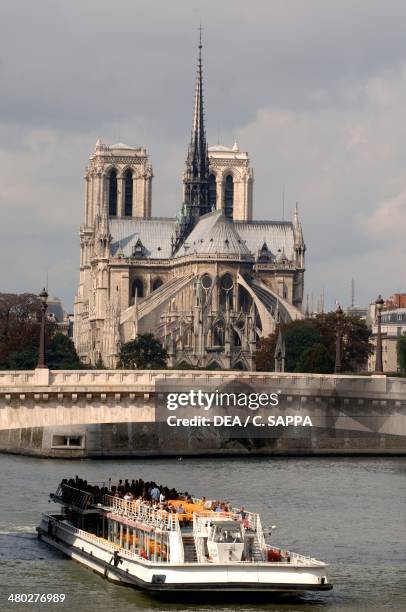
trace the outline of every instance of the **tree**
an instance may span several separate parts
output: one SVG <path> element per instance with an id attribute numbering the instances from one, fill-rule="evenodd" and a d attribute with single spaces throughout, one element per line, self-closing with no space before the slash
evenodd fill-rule
<path id="1" fill-rule="evenodd" d="M 39 298 L 32 294 L 27 293 L 23 294 L 14 294 L 0 293 L 0 367 L 8 368 L 8 360 L 12 353 L 16 353 L 34 350 L 38 349 L 39 336 L 40 330 L 40 319 L 41 307 Z"/>
<path id="2" fill-rule="evenodd" d="M 284 333 L 285 339 L 286 354 L 285 357 L 285 370 L 291 372 L 299 372 L 304 370 L 298 369 L 298 363 L 304 351 L 321 342 L 321 335 L 311 324 L 308 320 L 303 321 L 295 321 L 287 325 L 284 331 L 282 327 L 282 333 Z"/>
<path id="3" fill-rule="evenodd" d="M 80 369 L 84 367 L 77 354 L 73 341 L 65 335 L 61 333 L 55 333 L 50 342 L 46 357 L 46 364 L 51 369 Z"/>
<path id="4" fill-rule="evenodd" d="M 40 300 L 36 295 L 28 293 L 20 294 L 10 294 L 0 293 L 0 369 L 34 369 L 38 362 L 38 352 L 42 313 Z M 46 363 L 51 369 L 75 369 L 83 367 L 77 354 L 72 341 L 66 336 L 57 332 L 57 325 L 48 319 L 46 319 L 45 329 Z"/>
<path id="5" fill-rule="evenodd" d="M 399 368 L 401 372 L 406 372 L 406 335 L 403 335 L 398 338 L 397 345 L 397 359 Z"/>
<path id="6" fill-rule="evenodd" d="M 334 361 L 324 344 L 318 343 L 304 350 L 296 364 L 295 370 L 296 372 L 319 373 L 331 373 L 334 368 Z"/>
<path id="7" fill-rule="evenodd" d="M 286 349 L 285 362 L 285 372 L 303 372 L 332 373 L 334 369 L 336 338 L 337 330 L 335 313 L 331 312 L 281 325 L 281 330 L 284 336 Z M 341 330 L 342 336 L 342 371 L 359 371 L 366 365 L 369 355 L 374 351 L 370 342 L 371 332 L 364 321 L 357 317 L 351 316 L 344 316 L 342 322 Z M 261 340 L 256 355 L 257 370 L 274 371 L 274 355 L 278 331 L 268 338 Z"/>
<path id="8" fill-rule="evenodd" d="M 15 370 L 29 370 L 33 369 L 37 366 L 38 362 L 38 351 L 31 349 L 31 350 L 16 352 L 15 351 L 9 354 L 6 364 L 6 369 Z"/>
<path id="9" fill-rule="evenodd" d="M 361 370 L 366 366 L 369 356 L 373 351 L 373 346 L 371 342 L 371 331 L 367 326 L 365 321 L 359 317 L 347 315 L 343 317 L 341 325 L 342 339 L 342 371 L 352 372 Z M 313 319 L 313 325 L 319 332 L 324 344 L 332 356 L 335 356 L 336 330 L 336 316 L 334 312 L 323 314 L 319 314 Z"/>
<path id="10" fill-rule="evenodd" d="M 136 339 L 125 343 L 120 350 L 118 367 L 124 369 L 166 369 L 167 351 L 162 346 L 159 340 L 153 336 L 152 333 L 138 335 Z"/>

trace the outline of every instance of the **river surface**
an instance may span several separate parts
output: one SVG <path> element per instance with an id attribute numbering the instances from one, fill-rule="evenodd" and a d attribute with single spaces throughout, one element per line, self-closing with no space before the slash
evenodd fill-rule
<path id="1" fill-rule="evenodd" d="M 1 480 L 0 491 L 0 611 L 12 610 L 121 611 L 226 611 L 339 612 L 372 610 L 400 612 L 406 611 L 406 458 L 285 458 L 117 460 L 46 460 L 16 456 L 0 455 Z M 142 477 L 210 498 L 226 499 L 260 513 L 263 526 L 276 525 L 272 542 L 287 549 L 310 555 L 330 563 L 329 576 L 334 585 L 334 591 L 293 599 L 262 603 L 246 602 L 218 604 L 205 602 L 203 593 L 198 601 L 178 603 L 157 601 L 138 591 L 112 584 L 37 540 L 35 532 L 42 511 L 49 509 L 48 494 L 54 491 L 61 478 L 77 474 L 91 481 Z M 60 604 L 18 604 L 8 601 L 9 593 L 39 593 L 66 593 L 65 602 Z"/>

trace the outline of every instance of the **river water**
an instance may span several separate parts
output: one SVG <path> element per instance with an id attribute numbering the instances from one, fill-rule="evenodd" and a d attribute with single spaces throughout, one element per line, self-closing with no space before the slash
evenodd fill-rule
<path id="1" fill-rule="evenodd" d="M 0 459 L 1 475 L 0 500 L 0 611 L 13 610 L 122 611 L 214 611 L 222 609 L 231 611 L 340 612 L 372 610 L 400 612 L 406 611 L 406 458 L 246 458 L 236 459 L 216 458 L 137 460 L 87 460 L 73 461 L 41 459 L 2 455 Z M 330 562 L 329 574 L 335 589 L 327 593 L 266 603 L 248 602 L 219 604 L 205 602 L 203 594 L 197 602 L 170 603 L 157 601 L 140 592 L 112 584 L 37 540 L 35 531 L 41 512 L 50 508 L 46 497 L 54 491 L 61 478 L 77 474 L 91 481 L 138 477 L 163 483 L 209 498 L 226 499 L 260 513 L 263 526 L 277 525 L 272 537 L 274 544 Z M 60 604 L 19 604 L 8 601 L 9 593 L 39 593 L 66 593 L 65 602 Z"/>

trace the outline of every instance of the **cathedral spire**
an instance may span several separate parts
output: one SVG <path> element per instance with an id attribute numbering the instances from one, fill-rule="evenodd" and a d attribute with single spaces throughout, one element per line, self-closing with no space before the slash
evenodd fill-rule
<path id="1" fill-rule="evenodd" d="M 184 202 L 177 220 L 177 228 L 174 243 L 174 251 L 182 244 L 193 228 L 201 215 L 210 212 L 209 201 L 209 168 L 208 149 L 204 121 L 203 73 L 202 56 L 202 28 L 200 28 L 198 51 L 197 73 L 196 77 L 194 107 L 191 137 L 187 155 L 186 168 L 183 181 L 184 185 Z"/>
<path id="2" fill-rule="evenodd" d="M 202 29 L 200 26 L 198 53 L 198 62 L 196 79 L 194 109 L 191 141 L 188 154 L 187 164 L 196 164 L 196 170 L 205 170 L 204 166 L 207 158 L 207 148 L 204 121 L 203 88 L 202 52 Z"/>

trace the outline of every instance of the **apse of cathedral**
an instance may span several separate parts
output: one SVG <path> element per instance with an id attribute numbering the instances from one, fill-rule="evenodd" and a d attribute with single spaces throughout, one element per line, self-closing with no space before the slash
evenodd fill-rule
<path id="1" fill-rule="evenodd" d="M 86 170 L 85 220 L 80 229 L 80 280 L 75 302 L 74 341 L 82 361 L 94 364 L 102 362 L 107 367 L 116 368 L 120 346 L 143 333 L 153 333 L 168 350 L 168 367 L 208 367 L 212 369 L 255 369 L 255 351 L 259 339 L 274 332 L 278 323 L 302 317 L 305 247 L 297 206 L 292 222 L 253 220 L 253 174 L 248 155 L 235 142 L 232 147 L 207 145 L 203 104 L 202 44 L 199 48 L 192 130 L 183 177 L 182 204 L 176 218 L 153 217 L 152 212 L 152 168 L 145 149 L 120 143 L 108 146 L 98 139 Z"/>

